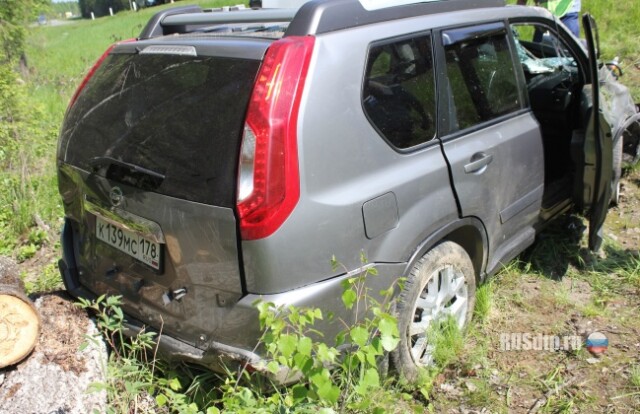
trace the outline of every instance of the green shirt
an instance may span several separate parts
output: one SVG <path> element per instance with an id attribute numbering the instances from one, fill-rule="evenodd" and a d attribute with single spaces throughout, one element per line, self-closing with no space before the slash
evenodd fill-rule
<path id="1" fill-rule="evenodd" d="M 540 0 L 540 4 L 547 8 L 551 13 L 558 17 L 562 17 L 563 16 L 572 10 L 575 2 L 575 0 Z"/>

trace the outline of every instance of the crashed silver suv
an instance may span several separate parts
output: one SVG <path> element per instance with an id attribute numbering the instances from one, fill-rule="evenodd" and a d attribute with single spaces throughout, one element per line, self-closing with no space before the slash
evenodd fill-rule
<path id="1" fill-rule="evenodd" d="M 379 275 L 366 280 L 374 292 L 406 277 L 396 306 L 402 343 L 391 357 L 397 369 L 411 379 L 431 358 L 426 332 L 433 322 L 450 315 L 463 327 L 471 317 L 477 284 L 533 243 L 537 232 L 549 221 L 569 211 L 583 212 L 589 220 L 589 246 L 596 250 L 602 241 L 601 229 L 619 174 L 623 143 L 637 155 L 639 115 L 627 91 L 597 61 L 590 17 L 583 20 L 587 48 L 544 9 L 506 6 L 502 0 L 464 0 L 432 1 L 314 0 L 297 9 L 214 10 L 186 7 L 164 10 L 151 19 L 138 38 L 114 45 L 97 61 L 71 101 L 61 131 L 57 156 L 59 187 L 65 210 L 60 267 L 67 289 L 73 296 L 121 295 L 131 332 L 144 326 L 161 332 L 160 349 L 169 358 L 191 361 L 218 370 L 235 361 L 260 367 L 265 355 L 256 345 L 260 335 L 255 299 L 341 312 L 341 282 L 374 265 Z M 341 327 L 327 322 L 318 327 L 329 341 Z M 334 254 L 345 270 L 331 267 Z M 370 263 L 360 263 L 362 251 Z"/>

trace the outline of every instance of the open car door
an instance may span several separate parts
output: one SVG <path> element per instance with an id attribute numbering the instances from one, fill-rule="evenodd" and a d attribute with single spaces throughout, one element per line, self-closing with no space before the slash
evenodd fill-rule
<path id="1" fill-rule="evenodd" d="M 585 95 L 591 95 L 592 101 L 592 106 L 589 112 L 584 145 L 584 165 L 582 193 L 583 197 L 583 206 L 588 213 L 589 225 L 589 234 L 588 245 L 591 250 L 595 251 L 600 248 L 603 240 L 602 229 L 606 216 L 611 197 L 611 182 L 613 174 L 613 148 L 611 128 L 601 112 L 600 105 L 597 42 L 596 44 L 597 29 L 593 17 L 589 14 L 585 14 L 582 21 L 589 55 L 589 69 L 591 81 L 591 91 L 585 91 Z"/>

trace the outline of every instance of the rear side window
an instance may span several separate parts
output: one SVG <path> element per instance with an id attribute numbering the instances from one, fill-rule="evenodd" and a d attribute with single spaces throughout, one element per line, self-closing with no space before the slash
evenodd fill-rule
<path id="1" fill-rule="evenodd" d="M 435 135 L 436 126 L 434 122 L 436 104 L 431 35 L 422 36 L 380 43 L 370 47 L 362 97 L 365 113 L 372 124 L 385 139 L 396 148 L 403 149 L 409 148 L 431 140 Z"/>
<path id="2" fill-rule="evenodd" d="M 443 34 L 443 42 L 445 46 L 447 85 L 450 97 L 449 108 L 450 123 L 448 132 L 453 132 L 471 127 L 520 109 L 521 103 L 516 75 L 506 35 L 503 28 L 488 25 L 486 33 L 479 35 L 473 28 L 457 29 Z"/>
<path id="3" fill-rule="evenodd" d="M 114 181 L 171 196 L 203 203 L 230 207 L 235 204 L 236 170 L 245 114 L 253 84 L 260 62 L 251 60 L 211 57 L 197 57 L 170 55 L 112 54 L 105 61 L 89 82 L 65 119 L 61 140 L 61 155 L 64 161 L 88 171 L 93 171 Z M 99 158 L 117 160 L 121 163 L 101 163 L 97 169 L 94 161 Z M 159 174 L 155 177 L 141 173 L 130 166 L 136 166 Z"/>

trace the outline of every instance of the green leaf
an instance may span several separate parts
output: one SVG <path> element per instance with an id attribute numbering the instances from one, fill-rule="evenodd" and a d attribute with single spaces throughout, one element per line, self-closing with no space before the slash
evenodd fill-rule
<path id="1" fill-rule="evenodd" d="M 368 395 L 371 389 L 380 387 L 379 375 L 376 368 L 370 368 L 366 370 L 361 380 L 356 387 L 354 387 L 355 390 L 359 395 L 364 396 Z"/>
<path id="2" fill-rule="evenodd" d="M 369 365 L 374 366 L 378 365 L 377 364 L 376 358 L 377 352 L 374 352 L 374 349 L 371 347 L 369 351 L 365 353 L 366 359 Z"/>
<path id="3" fill-rule="evenodd" d="M 169 387 L 174 391 L 178 391 L 181 390 L 182 387 L 178 378 L 172 378 L 168 383 Z"/>
<path id="4" fill-rule="evenodd" d="M 380 334 L 381 343 L 384 349 L 389 352 L 395 349 L 399 343 L 399 333 L 396 321 L 392 316 L 388 315 L 380 315 L 384 318 L 379 321 L 378 327 Z"/>
<path id="5" fill-rule="evenodd" d="M 351 329 L 350 334 L 351 340 L 356 344 L 361 347 L 364 347 L 368 341 L 369 335 L 368 331 L 364 328 L 360 326 L 355 326 L 355 327 Z"/>
<path id="6" fill-rule="evenodd" d="M 325 343 L 320 343 L 317 350 L 316 354 L 318 358 L 319 358 L 321 362 L 326 362 L 333 363 L 339 352 L 333 347 L 328 347 Z"/>
<path id="7" fill-rule="evenodd" d="M 330 382 L 330 378 L 327 369 L 324 368 L 319 371 L 313 374 L 309 379 L 310 383 L 317 389 L 323 386 L 328 382 Z"/>
<path id="8" fill-rule="evenodd" d="M 378 330 L 383 334 L 390 335 L 394 335 L 398 336 L 398 330 L 397 323 L 393 317 L 389 318 L 388 315 L 380 315 L 384 318 L 380 320 L 378 326 Z"/>
<path id="9" fill-rule="evenodd" d="M 216 407 L 208 407 L 206 411 L 206 414 L 219 414 L 221 413 L 219 409 Z"/>
<path id="10" fill-rule="evenodd" d="M 289 366 L 289 359 L 284 357 L 285 356 L 280 355 L 277 359 L 278 362 L 283 366 Z"/>
<path id="11" fill-rule="evenodd" d="M 357 295 L 356 292 L 350 289 L 348 289 L 343 291 L 342 298 L 343 304 L 345 305 L 346 309 L 352 309 L 357 299 Z"/>
<path id="12" fill-rule="evenodd" d="M 267 365 L 267 370 L 272 373 L 275 374 L 277 374 L 280 369 L 280 364 L 279 366 L 278 362 L 271 360 Z"/>
<path id="13" fill-rule="evenodd" d="M 381 335 L 381 343 L 383 348 L 388 352 L 395 350 L 401 340 L 397 337 L 394 337 L 385 335 Z"/>
<path id="14" fill-rule="evenodd" d="M 318 388 L 317 393 L 319 397 L 323 400 L 332 403 L 330 404 L 335 404 L 339 397 L 340 393 L 340 389 L 329 381 L 325 383 L 322 387 Z"/>
<path id="15" fill-rule="evenodd" d="M 158 394 L 155 399 L 158 406 L 161 407 L 165 406 L 166 405 L 168 401 L 167 397 L 163 394 Z"/>
<path id="16" fill-rule="evenodd" d="M 299 401 L 304 399 L 306 398 L 308 394 L 308 390 L 305 386 L 299 385 L 295 385 L 292 389 L 292 394 L 295 401 Z"/>
<path id="17" fill-rule="evenodd" d="M 287 334 L 282 334 L 278 342 L 278 349 L 282 354 L 285 358 L 289 358 L 295 351 L 298 343 L 297 335 Z"/>
<path id="18" fill-rule="evenodd" d="M 380 380 L 378 372 L 376 368 L 371 368 L 367 369 L 363 378 L 362 382 L 365 386 L 369 388 L 374 387 L 379 387 L 380 385 Z"/>
<path id="19" fill-rule="evenodd" d="M 298 342 L 297 349 L 298 347 L 298 352 L 304 355 L 310 356 L 311 354 L 312 346 L 313 344 L 311 338 L 304 336 L 300 337 Z"/>
<path id="20" fill-rule="evenodd" d="M 298 353 L 293 356 L 294 366 L 300 370 L 306 377 L 313 367 L 313 361 L 310 356 L 303 355 L 303 354 Z"/>

